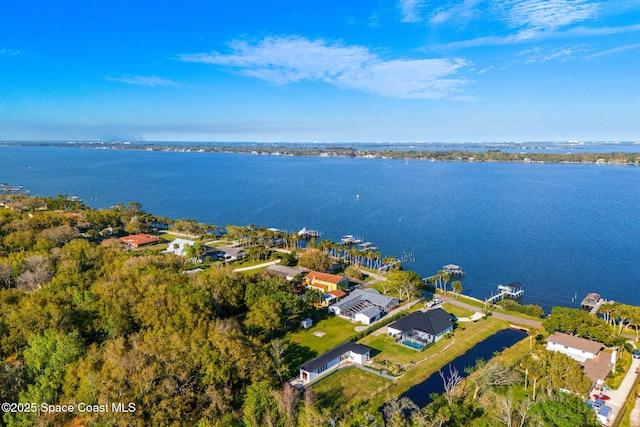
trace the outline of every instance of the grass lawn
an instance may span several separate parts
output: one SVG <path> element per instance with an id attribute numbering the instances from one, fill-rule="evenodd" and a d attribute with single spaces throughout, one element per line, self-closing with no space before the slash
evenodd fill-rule
<path id="1" fill-rule="evenodd" d="M 311 387 L 311 390 L 316 393 L 318 403 L 320 407 L 329 409 L 332 412 L 344 412 L 344 408 L 357 399 L 370 399 L 374 396 L 380 393 L 388 387 L 390 381 L 376 375 L 364 371 L 357 368 L 348 368 L 333 373 L 319 381 Z"/>
<path id="2" fill-rule="evenodd" d="M 369 335 L 358 342 L 372 348 L 377 351 L 373 352 L 374 360 L 379 363 L 403 364 L 414 363 L 424 358 L 425 357 L 424 352 L 411 349 L 401 345 L 396 344 L 394 338 L 387 335 L 379 335 L 377 336 Z"/>
<path id="3" fill-rule="evenodd" d="M 446 303 L 442 303 L 442 308 L 448 313 L 453 315 L 458 318 L 467 318 L 472 316 L 475 312 Z"/>
<path id="4" fill-rule="evenodd" d="M 628 352 L 625 351 L 621 357 L 618 361 L 616 365 L 616 374 L 609 374 L 605 382 L 608 386 L 615 390 L 619 387 L 631 365 L 632 359 L 632 355 Z"/>
<path id="5" fill-rule="evenodd" d="M 314 318 L 314 323 L 312 327 L 308 329 L 301 329 L 297 331 L 285 334 L 284 340 L 288 343 L 288 348 L 285 354 L 285 362 L 294 369 L 309 360 L 335 347 L 344 342 L 357 333 L 354 329 L 356 325 L 344 319 L 332 315 L 328 317 L 326 313 L 318 313 L 319 319 Z M 326 334 L 321 337 L 314 335 L 313 332 L 321 331 Z"/>

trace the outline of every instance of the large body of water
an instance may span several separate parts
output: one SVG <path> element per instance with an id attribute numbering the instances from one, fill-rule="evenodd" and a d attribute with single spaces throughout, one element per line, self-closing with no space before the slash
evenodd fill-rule
<path id="1" fill-rule="evenodd" d="M 77 195 L 94 208 L 108 207 L 117 202 L 139 201 L 147 212 L 173 218 L 193 218 L 205 223 L 267 226 L 296 231 L 304 227 L 322 230 L 324 238 L 337 240 L 344 234 L 355 234 L 375 243 L 384 256 L 413 252 L 416 261 L 405 265 L 424 276 L 432 275 L 446 263 L 460 264 L 468 274 L 463 280 L 464 292 L 482 299 L 491 295 L 499 284 L 521 281 L 527 289 L 523 302 L 540 304 L 547 309 L 554 305 L 574 306 L 589 292 L 595 291 L 608 298 L 640 306 L 640 168 L 592 165 L 439 162 L 366 159 L 261 156 L 207 153 L 102 150 L 47 147 L 20 147 L 0 146 L 0 182 L 22 185 L 34 195 L 53 196 L 60 194 Z"/>

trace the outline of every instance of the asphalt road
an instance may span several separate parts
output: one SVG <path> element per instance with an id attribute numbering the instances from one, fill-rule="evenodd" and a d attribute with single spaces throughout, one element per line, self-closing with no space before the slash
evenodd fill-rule
<path id="1" fill-rule="evenodd" d="M 508 321 L 514 324 L 521 325 L 538 328 L 542 328 L 541 321 L 526 319 L 510 315 L 497 312 L 492 312 L 492 316 L 496 318 Z M 482 309 L 477 307 L 460 301 L 452 297 L 442 294 L 438 294 L 436 297 L 447 303 L 472 311 L 477 312 L 482 312 Z"/>

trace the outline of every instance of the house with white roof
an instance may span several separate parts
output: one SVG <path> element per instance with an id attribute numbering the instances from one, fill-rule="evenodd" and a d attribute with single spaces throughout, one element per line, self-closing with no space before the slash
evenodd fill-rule
<path id="1" fill-rule="evenodd" d="M 168 248 L 164 252 L 168 253 L 172 253 L 181 256 L 185 257 L 185 246 L 190 245 L 188 246 L 193 246 L 195 243 L 195 241 L 181 238 L 178 238 L 169 243 Z"/>

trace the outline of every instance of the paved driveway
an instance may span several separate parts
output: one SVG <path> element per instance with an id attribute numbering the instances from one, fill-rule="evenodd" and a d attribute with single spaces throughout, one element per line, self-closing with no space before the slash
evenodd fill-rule
<path id="1" fill-rule="evenodd" d="M 637 377 L 636 370 L 640 368 L 640 359 L 632 359 L 632 363 L 630 368 L 620 386 L 617 390 L 613 390 L 606 392 L 610 399 L 607 403 L 612 409 L 609 425 L 612 425 L 620 411 L 624 406 L 629 393 L 635 391 L 634 389 Z M 630 426 L 640 426 L 640 424 L 631 422 Z"/>

